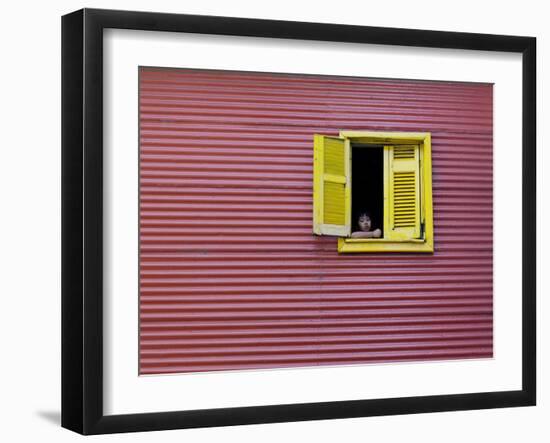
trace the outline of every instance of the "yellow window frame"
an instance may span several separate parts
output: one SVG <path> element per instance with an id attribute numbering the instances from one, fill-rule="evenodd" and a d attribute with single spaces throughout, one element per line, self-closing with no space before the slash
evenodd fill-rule
<path id="1" fill-rule="evenodd" d="M 338 242 L 338 253 L 384 252 L 418 252 L 433 253 L 434 249 L 433 228 L 432 172 L 431 153 L 431 133 L 395 132 L 349 131 L 340 131 L 340 137 L 349 140 L 351 144 L 358 143 L 366 145 L 384 145 L 384 236 L 389 231 L 390 221 L 390 188 L 389 153 L 391 148 L 396 145 L 411 145 L 418 146 L 419 157 L 420 199 L 419 205 L 421 223 L 424 228 L 421 238 L 412 238 L 401 240 L 394 238 L 366 239 L 339 237 Z"/>
<path id="2" fill-rule="evenodd" d="M 338 253 L 390 252 L 401 252 L 434 253 L 433 221 L 432 178 L 431 145 L 431 133 L 400 132 L 348 131 L 343 129 L 339 135 L 349 144 L 356 144 L 369 145 L 377 146 L 384 145 L 384 238 L 371 238 L 367 239 L 343 237 L 338 237 Z M 418 207 L 422 231 L 418 238 L 412 238 L 394 233 L 389 237 L 392 201 L 390 181 L 390 154 L 396 145 L 401 146 L 413 145 L 418 148 L 420 189 Z M 351 204 L 346 205 L 346 211 L 351 212 Z M 345 215 L 347 220 L 351 219 L 351 213 Z"/>

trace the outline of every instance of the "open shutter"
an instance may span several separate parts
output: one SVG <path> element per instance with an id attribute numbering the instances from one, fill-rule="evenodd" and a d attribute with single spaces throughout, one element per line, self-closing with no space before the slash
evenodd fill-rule
<path id="1" fill-rule="evenodd" d="M 314 221 L 313 232 L 318 235 L 328 235 L 346 237 L 351 235 L 351 197 L 350 146 L 349 142 L 342 138 L 314 135 L 314 200 L 313 217 Z"/>
<path id="2" fill-rule="evenodd" d="M 419 147 L 414 145 L 387 146 L 389 158 L 389 181 L 388 185 L 389 197 L 388 205 L 389 209 L 389 230 L 384 234 L 386 238 L 393 240 L 407 240 L 421 238 L 420 183 L 420 164 Z"/>

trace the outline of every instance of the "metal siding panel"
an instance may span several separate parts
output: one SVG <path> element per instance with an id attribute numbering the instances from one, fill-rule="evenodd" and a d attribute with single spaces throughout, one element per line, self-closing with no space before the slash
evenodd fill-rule
<path id="1" fill-rule="evenodd" d="M 389 80 L 342 77 L 142 68 L 140 82 L 140 373 L 146 374 L 403 361 L 493 357 L 492 172 L 492 85 L 482 84 Z M 313 133 L 336 135 L 342 129 L 432 132 L 433 189 L 435 254 L 382 254 L 337 255 L 336 238 L 312 236 L 312 167 Z"/>

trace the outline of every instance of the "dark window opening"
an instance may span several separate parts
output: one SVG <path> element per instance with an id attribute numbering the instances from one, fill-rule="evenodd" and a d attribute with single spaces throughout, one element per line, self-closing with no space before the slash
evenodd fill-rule
<path id="1" fill-rule="evenodd" d="M 384 209 L 383 198 L 384 192 L 383 151 L 383 147 L 361 147 L 359 144 L 352 146 L 352 176 L 352 194 L 351 198 L 352 206 L 352 215 L 351 224 L 352 238 L 354 232 L 364 232 L 365 226 L 363 223 L 363 231 L 359 224 L 359 217 L 364 213 L 370 214 L 371 222 L 370 231 L 375 232 L 378 228 L 382 239 L 384 235 L 383 231 Z"/>

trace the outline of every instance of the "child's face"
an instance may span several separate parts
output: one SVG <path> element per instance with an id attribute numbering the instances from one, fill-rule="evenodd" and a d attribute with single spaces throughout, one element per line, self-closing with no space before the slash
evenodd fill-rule
<path id="1" fill-rule="evenodd" d="M 358 220 L 358 225 L 362 232 L 363 231 L 370 231 L 372 226 L 372 223 L 370 217 L 366 215 L 361 215 Z"/>

